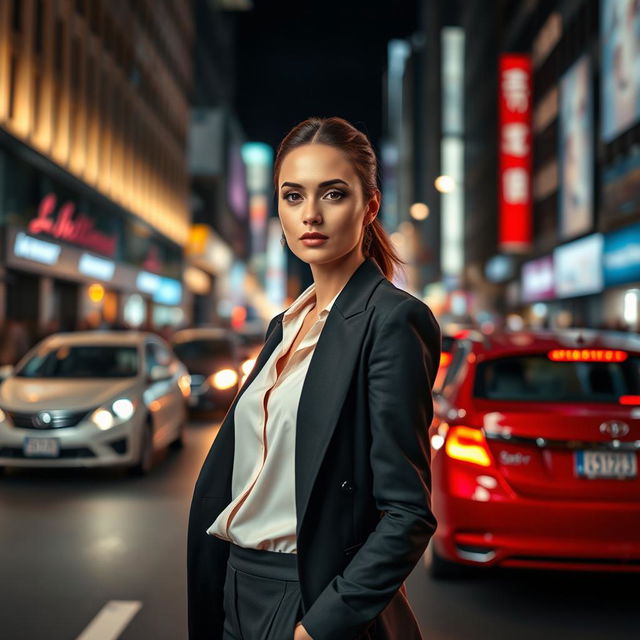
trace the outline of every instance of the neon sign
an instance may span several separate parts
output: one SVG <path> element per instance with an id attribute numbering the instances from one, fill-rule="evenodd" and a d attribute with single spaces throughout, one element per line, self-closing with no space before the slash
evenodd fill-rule
<path id="1" fill-rule="evenodd" d="M 503 54 L 500 59 L 499 84 L 499 156 L 500 160 L 499 171 L 500 182 L 499 189 L 500 208 L 499 225 L 499 246 L 504 251 L 519 251 L 528 249 L 531 243 L 531 226 L 532 205 L 531 182 L 532 147 L 531 128 L 531 100 L 532 96 L 531 73 L 531 61 L 527 55 L 515 54 Z"/>
<path id="2" fill-rule="evenodd" d="M 105 255 L 113 257 L 116 251 L 118 239 L 116 235 L 108 235 L 95 229 L 95 223 L 93 219 L 82 213 L 78 214 L 74 219 L 75 204 L 70 201 L 63 204 L 54 218 L 57 202 L 57 196 L 51 193 L 45 196 L 40 203 L 36 217 L 29 222 L 28 231 L 33 234 L 45 233 L 55 238 L 86 247 Z"/>

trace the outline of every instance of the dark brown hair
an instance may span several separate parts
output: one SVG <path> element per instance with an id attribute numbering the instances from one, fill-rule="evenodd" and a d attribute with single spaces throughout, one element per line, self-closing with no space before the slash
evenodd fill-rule
<path id="1" fill-rule="evenodd" d="M 378 186 L 377 180 L 378 168 L 376 155 L 367 136 L 345 120 L 338 117 L 323 118 L 311 117 L 292 128 L 279 145 L 274 164 L 274 181 L 277 193 L 278 188 L 278 179 L 282 163 L 287 154 L 298 147 L 308 144 L 324 144 L 340 150 L 347 156 L 360 180 L 365 201 L 369 202 Z M 370 237 L 370 245 L 365 255 L 374 259 L 388 279 L 392 278 L 396 267 L 405 264 L 395 251 L 387 234 L 377 217 L 368 226 Z"/>

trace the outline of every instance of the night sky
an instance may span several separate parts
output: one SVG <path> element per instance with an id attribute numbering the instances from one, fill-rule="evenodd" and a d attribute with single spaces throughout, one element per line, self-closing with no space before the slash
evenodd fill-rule
<path id="1" fill-rule="evenodd" d="M 254 0 L 254 9 L 238 15 L 236 38 L 237 61 L 236 108 L 249 139 L 267 142 L 275 148 L 285 133 L 294 125 L 309 116 L 342 116 L 369 135 L 377 148 L 382 130 L 383 73 L 386 66 L 387 43 L 390 39 L 409 36 L 418 29 L 416 0 L 297 0 Z"/>

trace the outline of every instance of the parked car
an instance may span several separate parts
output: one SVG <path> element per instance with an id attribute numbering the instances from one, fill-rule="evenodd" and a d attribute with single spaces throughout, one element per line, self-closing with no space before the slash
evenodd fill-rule
<path id="1" fill-rule="evenodd" d="M 453 335 L 443 334 L 441 340 L 441 351 L 438 372 L 433 387 L 434 391 L 439 390 L 442 386 L 449 366 L 451 362 L 451 356 L 456 339 Z"/>
<path id="2" fill-rule="evenodd" d="M 444 329 L 441 340 L 441 352 L 438 371 L 433 387 L 434 393 L 440 390 L 446 377 L 449 366 L 451 362 L 453 349 L 457 340 L 474 335 L 480 335 L 478 329 L 466 326 L 462 327 L 458 324 L 450 324 Z"/>
<path id="3" fill-rule="evenodd" d="M 240 344 L 239 348 L 241 376 L 240 387 L 244 381 L 251 371 L 260 352 L 264 345 L 264 337 L 265 331 L 262 324 L 246 326 L 242 329 L 235 332 Z"/>
<path id="4" fill-rule="evenodd" d="M 486 567 L 495 566 L 558 569 L 640 571 L 640 479 L 638 475 L 638 453 L 640 449 L 640 336 L 579 330 L 560 333 L 526 332 L 491 336 L 473 336 L 457 340 L 443 388 L 436 398 L 434 420 L 429 430 L 432 448 L 433 508 L 439 524 L 424 559 L 434 577 L 459 576 L 461 566 Z"/>
<path id="5" fill-rule="evenodd" d="M 188 404 L 191 409 L 222 413 L 227 411 L 239 389 L 241 376 L 241 365 L 240 344 L 233 332 L 226 329 L 214 327 L 199 327 L 177 331 L 171 338 L 171 344 L 176 355 L 187 367 L 191 380 Z"/>
<path id="6" fill-rule="evenodd" d="M 144 474 L 151 469 L 155 450 L 169 445 L 181 447 L 187 412 L 185 398 L 190 388 L 187 369 L 178 361 L 165 341 L 152 334 L 124 331 L 88 331 L 55 334 L 44 339 L 26 354 L 0 386 L 0 467 L 78 467 L 125 466 L 135 473 Z"/>

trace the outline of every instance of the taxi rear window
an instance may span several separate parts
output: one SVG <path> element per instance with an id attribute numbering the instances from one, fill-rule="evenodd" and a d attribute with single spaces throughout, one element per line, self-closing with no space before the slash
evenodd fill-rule
<path id="1" fill-rule="evenodd" d="M 620 396 L 640 394 L 640 357 L 630 357 L 623 362 L 558 362 L 550 360 L 546 354 L 515 356 L 489 360 L 478 364 L 474 386 L 474 397 L 489 399 L 511 401 L 563 402 L 568 401 L 618 403 Z"/>

